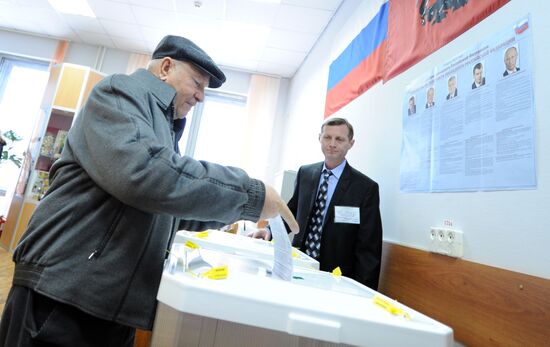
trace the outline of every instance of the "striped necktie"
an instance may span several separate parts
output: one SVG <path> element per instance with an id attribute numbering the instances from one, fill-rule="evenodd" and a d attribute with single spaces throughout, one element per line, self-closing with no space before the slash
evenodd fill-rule
<path id="1" fill-rule="evenodd" d="M 317 260 L 320 254 L 321 232 L 321 228 L 323 223 L 328 187 L 328 180 L 332 172 L 325 169 L 323 171 L 323 180 L 318 192 L 314 205 L 313 211 L 308 228 L 308 233 L 305 246 L 306 246 L 306 254 Z"/>

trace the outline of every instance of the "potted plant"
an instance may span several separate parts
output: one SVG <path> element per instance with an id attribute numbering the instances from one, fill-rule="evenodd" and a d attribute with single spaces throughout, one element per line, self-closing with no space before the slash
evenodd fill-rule
<path id="1" fill-rule="evenodd" d="M 20 168 L 22 163 L 22 157 L 15 154 L 12 151 L 14 147 L 14 143 L 23 139 L 12 130 L 9 130 L 0 135 L 0 152 L 1 154 L 0 159 L 0 163 L 4 161 L 10 161 L 18 167 Z"/>

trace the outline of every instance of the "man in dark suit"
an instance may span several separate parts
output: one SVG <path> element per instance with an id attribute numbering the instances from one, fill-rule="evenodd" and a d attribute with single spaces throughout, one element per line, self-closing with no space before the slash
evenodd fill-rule
<path id="1" fill-rule="evenodd" d="M 427 99 L 425 107 L 426 109 L 435 106 L 434 97 L 435 91 L 433 87 L 430 87 L 427 91 Z"/>
<path id="2" fill-rule="evenodd" d="M 448 80 L 448 90 L 449 92 L 446 98 L 448 100 L 455 98 L 458 95 L 456 76 L 452 75 Z"/>
<path id="3" fill-rule="evenodd" d="M 505 77 L 516 72 L 520 70 L 517 66 L 517 60 L 518 52 L 517 47 L 513 46 L 508 48 L 507 48 L 504 55 L 504 61 L 506 68 L 506 69 L 503 73 L 503 77 Z"/>
<path id="4" fill-rule="evenodd" d="M 408 105 L 408 115 L 410 116 L 415 114 L 416 113 L 416 109 L 415 98 L 416 97 L 412 96 L 409 98 Z"/>
<path id="5" fill-rule="evenodd" d="M 300 227 L 300 232 L 293 238 L 293 245 L 310 254 L 310 244 L 313 238 L 312 224 L 316 205 L 323 176 L 322 171 L 325 169 L 330 171 L 325 209 L 321 214 L 323 221 L 320 231 L 320 253 L 310 255 L 320 261 L 320 270 L 331 271 L 340 266 L 343 275 L 352 278 L 373 289 L 377 290 L 381 260 L 382 238 L 382 227 L 379 206 L 379 188 L 377 183 L 348 164 L 345 158 L 348 151 L 354 144 L 352 125 L 346 120 L 341 118 L 331 118 L 323 124 L 319 138 L 325 159 L 323 162 L 302 166 L 298 171 L 293 195 L 288 204 Z"/>
<path id="6" fill-rule="evenodd" d="M 474 66 L 473 70 L 473 74 L 474 80 L 472 84 L 472 89 L 476 89 L 484 85 L 485 83 L 485 77 L 483 77 L 483 67 L 482 63 L 478 63 Z"/>

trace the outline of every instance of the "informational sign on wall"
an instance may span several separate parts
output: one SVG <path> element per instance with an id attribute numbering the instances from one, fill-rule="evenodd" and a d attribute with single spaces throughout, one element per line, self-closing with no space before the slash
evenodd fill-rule
<path id="1" fill-rule="evenodd" d="M 401 192 L 432 192 L 529 189 L 536 188 L 534 125 L 533 67 L 532 25 L 528 16 L 488 40 L 478 44 L 409 84 L 406 89 L 403 108 L 403 133 L 401 157 Z"/>

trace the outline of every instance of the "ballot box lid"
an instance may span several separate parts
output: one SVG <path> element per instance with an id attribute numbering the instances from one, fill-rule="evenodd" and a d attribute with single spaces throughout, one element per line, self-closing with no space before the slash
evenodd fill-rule
<path id="1" fill-rule="evenodd" d="M 248 256 L 260 259 L 273 261 L 274 253 L 274 247 L 273 242 L 260 239 L 256 239 L 242 235 L 230 233 L 218 230 L 209 230 L 202 232 L 193 232 L 181 230 L 175 235 L 174 243 L 184 243 L 189 240 L 204 248 L 215 250 L 231 254 Z M 319 262 L 298 249 L 293 248 L 293 266 L 309 268 L 319 270 Z"/>

